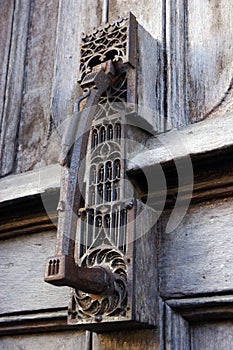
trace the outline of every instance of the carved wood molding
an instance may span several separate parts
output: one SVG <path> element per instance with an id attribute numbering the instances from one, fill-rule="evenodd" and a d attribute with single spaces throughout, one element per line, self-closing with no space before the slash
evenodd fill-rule
<path id="1" fill-rule="evenodd" d="M 45 208 L 40 194 L 25 197 L 1 203 L 0 210 L 0 240 L 5 239 L 24 234 L 29 234 L 56 229 L 55 224 L 57 220 L 57 213 L 56 209 L 57 203 L 59 196 L 59 190 L 55 190 L 46 195 L 47 199 L 50 204 Z"/>
<path id="2" fill-rule="evenodd" d="M 232 153 L 233 147 L 227 147 L 220 150 L 213 151 L 198 155 L 199 156 L 192 155 L 190 156 L 192 163 L 194 176 L 193 179 L 193 192 L 191 198 L 191 204 L 203 202 L 219 198 L 232 197 L 233 182 L 232 178 L 233 174 L 233 164 Z M 178 176 L 175 162 L 172 160 L 148 166 L 128 170 L 128 174 L 143 201 L 147 201 L 147 203 L 153 206 L 159 203 L 159 198 L 163 198 L 164 193 L 156 190 L 156 183 L 155 186 L 155 190 L 153 190 L 153 186 L 150 187 L 150 193 L 147 193 L 147 183 L 145 173 L 152 178 L 156 176 L 158 165 L 162 167 L 167 183 L 166 192 L 167 197 L 166 204 L 166 208 L 172 208 L 175 202 L 177 193 L 179 191 L 184 200 L 186 200 L 188 191 L 190 184 L 186 186 L 180 187 L 178 184 Z"/>
<path id="3" fill-rule="evenodd" d="M 184 299 L 171 299 L 166 301 L 166 304 L 174 310 L 179 312 L 186 320 L 191 321 L 201 321 L 232 318 L 233 314 L 233 295 L 225 295 L 221 296 L 215 296 L 205 297 L 207 296 L 200 297 L 196 297 Z"/>
<path id="4" fill-rule="evenodd" d="M 75 328 L 73 327 L 68 327 L 66 322 L 67 314 L 67 309 L 61 308 L 62 309 L 50 310 L 45 310 L 29 312 L 19 313 L 6 314 L 0 316 L 0 335 L 17 334 L 25 334 L 46 332 L 56 330 L 70 330 Z"/>
<path id="5" fill-rule="evenodd" d="M 192 330 L 193 322 L 203 322 L 232 319 L 233 313 L 233 299 L 232 295 L 220 296 L 194 298 L 182 299 L 173 299 L 160 302 L 161 308 L 161 322 L 162 326 L 161 331 L 161 349 L 165 350 L 181 350 L 179 349 L 187 350 L 192 348 L 191 344 L 194 340 Z"/>

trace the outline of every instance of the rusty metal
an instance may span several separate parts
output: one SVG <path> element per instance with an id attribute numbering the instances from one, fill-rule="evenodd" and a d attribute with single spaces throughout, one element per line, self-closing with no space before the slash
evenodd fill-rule
<path id="1" fill-rule="evenodd" d="M 57 256 L 52 257 L 47 261 L 45 281 L 54 285 L 59 286 L 67 286 L 85 291 L 86 293 L 101 294 L 110 294 L 114 289 L 114 279 L 112 274 L 105 269 L 101 267 L 95 267 L 89 268 L 77 266 L 73 260 L 73 259 L 68 256 L 61 256 L 57 255 Z"/>
<path id="2" fill-rule="evenodd" d="M 88 250 L 83 256 L 81 260 L 81 265 L 85 268 L 94 269 L 94 266 L 98 266 L 106 271 L 109 271 L 114 281 L 114 288 L 109 287 L 101 296 L 84 292 L 81 290 L 73 290 L 72 297 L 73 312 L 76 311 L 79 318 L 88 319 L 94 318 L 96 315 L 100 316 L 104 314 L 105 316 L 110 317 L 113 315 L 118 315 L 123 312 L 127 304 L 127 277 L 126 264 L 124 260 L 124 255 L 112 246 L 108 245 L 102 245 L 95 248 Z"/>
<path id="3" fill-rule="evenodd" d="M 83 138 L 90 129 L 92 119 L 100 97 L 105 90 L 111 85 L 114 74 L 114 68 L 112 63 L 113 62 L 109 61 L 104 64 L 99 65 L 90 73 L 86 74 L 83 80 L 80 85 L 84 90 L 84 95 L 77 100 L 75 104 L 75 111 L 79 107 L 82 100 L 88 97 L 85 107 L 81 114 L 79 118 L 75 116 L 71 119 L 65 132 L 63 137 L 62 144 L 62 150 L 59 159 L 59 163 L 64 166 L 65 165 L 69 165 L 68 156 L 72 149 L 72 145 L 79 140 L 78 133 L 82 138 L 80 145 L 84 144 L 82 148 L 84 155 L 86 152 L 86 143 Z"/>
<path id="4" fill-rule="evenodd" d="M 122 105 L 133 101 L 133 95 L 137 93 L 134 87 L 137 79 L 131 72 L 136 65 L 136 21 L 134 15 L 130 15 L 98 29 L 94 33 L 83 35 L 81 49 L 79 82 L 84 94 L 76 102 L 74 110 L 75 114 L 71 119 L 62 141 L 62 149 L 59 160 L 63 168 L 59 208 L 56 252 L 55 256 L 48 259 L 46 264 L 45 281 L 58 286 L 71 286 L 73 290 L 68 315 L 68 323 L 89 322 L 101 322 L 106 319 L 115 320 L 116 316 L 127 317 L 128 294 L 128 273 L 129 267 L 124 258 L 129 255 L 128 232 L 128 212 L 133 206 L 132 198 L 125 198 L 125 165 L 124 160 L 125 156 L 124 137 L 125 127 L 122 122 Z M 77 113 L 80 106 L 85 101 L 85 105 L 81 112 Z M 85 165 L 81 165 L 86 156 Z"/>
<path id="5" fill-rule="evenodd" d="M 87 269 L 79 267 L 74 260 L 74 240 L 72 237 L 75 231 L 74 215 L 80 205 L 82 198 L 80 189 L 77 183 L 77 173 L 82 178 L 84 177 L 80 174 L 82 170 L 79 166 L 80 161 L 86 153 L 86 148 L 90 129 L 94 111 L 101 95 L 111 84 L 114 71 L 111 62 L 108 62 L 104 65 L 100 65 L 92 72 L 86 75 L 82 83 L 83 88 L 88 90 L 85 94 L 88 98 L 85 107 L 81 116 L 81 122 L 78 126 L 79 130 L 77 130 L 77 121 L 74 117 L 68 126 L 63 138 L 62 149 L 59 161 L 61 165 L 69 165 L 71 162 L 71 167 L 64 188 L 61 189 L 61 197 L 66 197 L 66 201 L 60 200 L 63 204 L 64 209 L 59 212 L 57 252 L 55 256 L 48 259 L 45 274 L 45 281 L 52 284 L 62 286 L 68 286 L 88 292 L 93 293 L 100 294 L 107 290 L 113 289 L 113 279 L 110 273 L 102 268 L 97 268 Z M 73 144 L 73 150 L 70 162 L 68 156 L 71 150 Z M 77 132 L 82 136 L 77 138 Z"/>
<path id="6" fill-rule="evenodd" d="M 127 17 L 121 18 L 112 23 L 108 23 L 105 25 L 88 34 L 83 34 L 81 45 L 80 65 L 79 72 L 79 82 L 81 83 L 86 75 L 97 65 L 110 59 L 116 66 L 119 71 L 122 69 L 125 70 L 130 66 L 135 68 L 137 64 L 136 52 L 137 23 L 134 16 L 130 13 Z"/>

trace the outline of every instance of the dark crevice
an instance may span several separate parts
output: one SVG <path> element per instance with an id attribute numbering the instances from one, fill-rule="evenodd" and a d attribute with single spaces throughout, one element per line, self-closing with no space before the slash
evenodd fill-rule
<path id="1" fill-rule="evenodd" d="M 163 120 L 163 125 L 164 131 L 166 131 L 167 117 L 168 104 L 167 85 L 168 78 L 167 75 L 167 41 L 166 34 L 167 36 L 166 27 L 167 23 L 166 12 L 166 1 L 163 1 L 163 9 L 162 24 L 163 42 L 162 46 L 163 64 L 162 72 L 163 76 L 162 78 L 163 82 L 163 109 L 164 113 Z"/>

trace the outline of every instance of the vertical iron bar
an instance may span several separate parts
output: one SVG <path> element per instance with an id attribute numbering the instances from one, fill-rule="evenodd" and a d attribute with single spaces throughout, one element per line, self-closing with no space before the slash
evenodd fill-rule
<path id="1" fill-rule="evenodd" d="M 102 24 L 104 24 L 108 23 L 109 6 L 109 0 L 103 0 L 103 4 L 102 17 Z"/>

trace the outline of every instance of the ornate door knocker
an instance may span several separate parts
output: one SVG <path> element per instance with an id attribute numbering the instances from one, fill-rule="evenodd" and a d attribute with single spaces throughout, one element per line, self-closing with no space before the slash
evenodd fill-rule
<path id="1" fill-rule="evenodd" d="M 84 94 L 77 101 L 74 114 L 63 137 L 62 149 L 59 161 L 63 168 L 61 192 L 58 208 L 58 228 L 56 254 L 47 260 L 45 282 L 60 286 L 69 286 L 73 288 L 68 311 L 68 323 L 84 325 L 88 328 L 101 331 L 110 329 L 117 324 L 119 328 L 127 322 L 133 325 L 153 325 L 153 321 L 144 313 L 142 304 L 147 296 L 140 295 L 140 301 L 135 290 L 137 282 L 136 271 L 139 261 L 135 262 L 142 254 L 143 243 L 137 239 L 137 228 L 134 220 L 143 207 L 136 198 L 132 187 L 127 183 L 126 164 L 127 151 L 125 142 L 131 127 L 127 125 L 127 115 L 137 115 L 134 107 L 136 103 L 137 65 L 137 23 L 134 15 L 130 15 L 111 24 L 107 24 L 92 33 L 82 36 L 79 82 Z"/>

